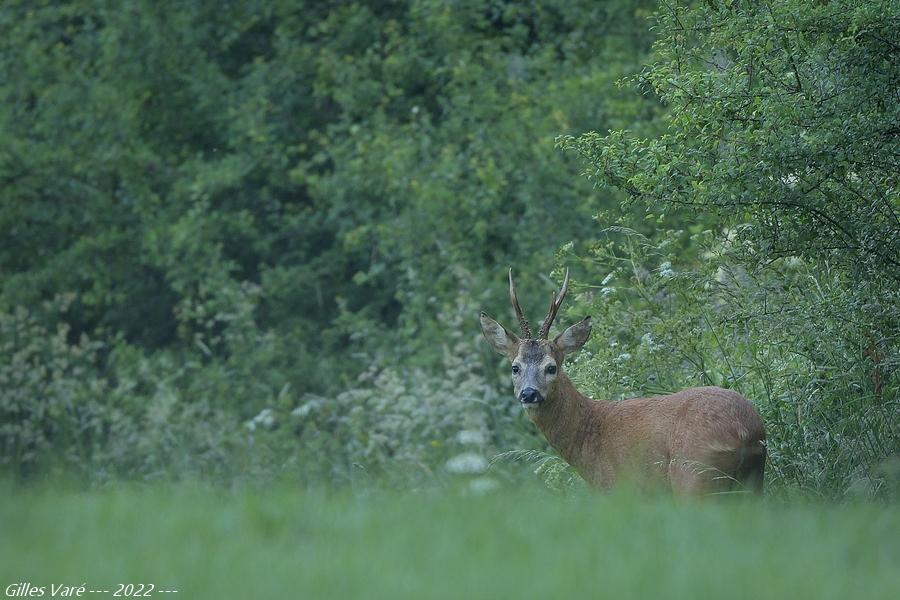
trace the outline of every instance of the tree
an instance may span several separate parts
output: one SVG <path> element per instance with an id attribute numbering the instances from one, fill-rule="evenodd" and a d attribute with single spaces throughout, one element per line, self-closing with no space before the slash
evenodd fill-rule
<path id="1" fill-rule="evenodd" d="M 661 35 L 655 46 L 657 59 L 636 80 L 649 87 L 669 106 L 667 134 L 654 139 L 639 139 L 625 130 L 567 138 L 563 144 L 578 151 L 590 164 L 589 177 L 624 189 L 631 198 L 663 211 L 675 206 L 687 206 L 715 213 L 727 224 L 740 227 L 748 258 L 763 262 L 790 255 L 843 264 L 855 279 L 896 287 L 900 278 L 900 5 L 886 0 L 810 2 L 796 1 L 780 2 L 740 2 L 664 3 L 658 15 Z"/>
<path id="2" fill-rule="evenodd" d="M 580 154 L 588 166 L 585 174 L 598 184 L 624 190 L 627 206 L 638 206 L 657 217 L 687 208 L 709 227 L 689 227 L 693 252 L 677 252 L 670 232 L 659 231 L 649 238 L 618 229 L 598 241 L 588 262 L 605 287 L 590 301 L 599 334 L 592 358 L 573 370 L 602 394 L 670 391 L 686 385 L 713 384 L 736 388 L 759 404 L 769 428 L 770 478 L 817 489 L 825 493 L 889 489 L 887 458 L 898 451 L 897 372 L 900 360 L 900 5 L 890 1 L 754 2 L 662 2 L 653 62 L 630 81 L 656 94 L 667 107 L 663 136 L 642 136 L 624 129 L 560 138 L 561 145 Z"/>

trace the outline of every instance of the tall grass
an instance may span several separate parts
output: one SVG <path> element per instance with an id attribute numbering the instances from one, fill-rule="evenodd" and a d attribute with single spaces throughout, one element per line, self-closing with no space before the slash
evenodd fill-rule
<path id="1" fill-rule="evenodd" d="M 57 488 L 4 490 L 0 502 L 0 582 L 4 587 L 21 581 L 39 585 L 85 583 L 89 589 L 115 590 L 119 583 L 154 584 L 157 589 L 178 589 L 178 598 L 556 598 L 579 597 L 614 598 L 894 598 L 900 585 L 900 511 L 878 504 L 786 504 L 756 501 L 706 502 L 679 505 L 667 498 L 637 495 L 625 490 L 606 495 L 581 492 L 561 497 L 538 487 L 507 487 L 480 495 L 451 487 L 431 493 L 411 494 L 376 492 L 355 495 L 291 488 L 227 491 L 218 489 L 166 486 L 119 488 L 84 492 Z"/>

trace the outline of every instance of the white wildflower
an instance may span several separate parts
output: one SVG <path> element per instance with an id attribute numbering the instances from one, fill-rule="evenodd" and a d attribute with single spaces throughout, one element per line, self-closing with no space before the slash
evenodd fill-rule
<path id="1" fill-rule="evenodd" d="M 787 175 L 780 178 L 782 183 L 787 186 L 791 188 L 795 187 L 799 181 L 799 177 L 795 174 L 792 173 Z"/>
<path id="2" fill-rule="evenodd" d="M 617 288 L 611 287 L 603 287 L 600 292 L 603 297 L 606 298 L 615 293 L 616 289 Z"/>
<path id="3" fill-rule="evenodd" d="M 640 344 L 645 347 L 651 352 L 655 351 L 659 347 L 653 339 L 651 334 L 648 332 L 641 337 Z"/>
<path id="4" fill-rule="evenodd" d="M 671 262 L 667 261 L 661 264 L 659 269 L 659 273 L 662 278 L 670 278 L 675 276 L 675 272 L 672 268 Z"/>
<path id="5" fill-rule="evenodd" d="M 275 417 L 273 412 L 270 408 L 265 408 L 258 414 L 245 424 L 246 428 L 250 431 L 254 431 L 258 428 L 271 429 L 275 424 Z"/>
<path id="6" fill-rule="evenodd" d="M 613 277 L 613 273 L 611 271 L 602 281 L 600 285 L 605 286 L 611 281 Z"/>
<path id="7" fill-rule="evenodd" d="M 487 460 L 479 454 L 469 452 L 460 454 L 447 461 L 446 467 L 449 472 L 459 474 L 477 474 L 485 472 L 488 468 L 489 464 Z"/>
<path id="8" fill-rule="evenodd" d="M 471 430 L 463 430 L 457 433 L 457 440 L 460 444 L 467 445 L 481 445 L 485 443 L 484 435 L 481 431 Z"/>
<path id="9" fill-rule="evenodd" d="M 291 413 L 292 415 L 300 418 L 304 418 L 308 416 L 322 405 L 322 401 L 319 399 L 313 399 L 295 408 Z"/>

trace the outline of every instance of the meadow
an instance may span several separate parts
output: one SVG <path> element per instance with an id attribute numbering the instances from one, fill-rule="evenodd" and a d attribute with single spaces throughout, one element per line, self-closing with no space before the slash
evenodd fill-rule
<path id="1" fill-rule="evenodd" d="M 900 512 L 895 505 L 871 503 L 824 504 L 738 498 L 676 503 L 671 499 L 620 491 L 610 494 L 578 492 L 565 495 L 530 486 L 509 486 L 476 495 L 463 486 L 415 493 L 310 491 L 292 487 L 232 490 L 180 485 L 155 487 L 121 486 L 89 491 L 56 487 L 6 488 L 0 501 L 0 581 L 4 586 L 24 582 L 45 587 L 48 598 L 51 584 L 81 585 L 111 592 L 86 597 L 110 597 L 120 584 L 154 584 L 153 596 L 172 597 L 157 590 L 178 590 L 177 598 L 686 598 L 896 598 L 900 583 Z"/>

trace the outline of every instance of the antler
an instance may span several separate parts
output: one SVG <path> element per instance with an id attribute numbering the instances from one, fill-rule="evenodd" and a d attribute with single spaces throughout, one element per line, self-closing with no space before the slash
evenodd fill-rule
<path id="1" fill-rule="evenodd" d="M 525 339 L 532 339 L 532 333 L 530 329 L 529 324 L 523 313 L 518 301 L 515 286 L 512 275 L 512 267 L 509 270 L 509 290 L 511 302 L 516 314 Z"/>
<path id="2" fill-rule="evenodd" d="M 561 288 L 559 294 L 554 293 L 551 299 L 550 307 L 547 315 L 541 327 L 539 334 L 539 339 L 547 339 L 551 325 L 556 317 L 559 309 L 568 290 L 569 280 L 569 271 L 567 267 L 565 274 L 563 283 Z"/>

